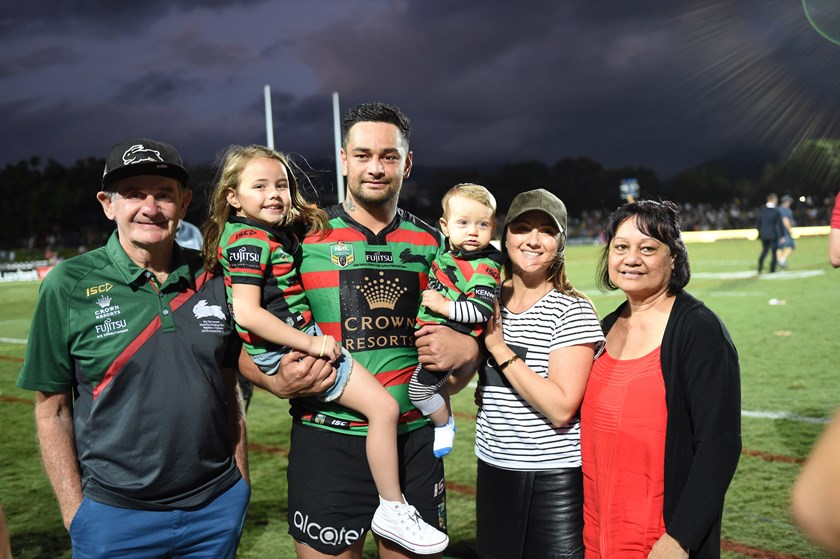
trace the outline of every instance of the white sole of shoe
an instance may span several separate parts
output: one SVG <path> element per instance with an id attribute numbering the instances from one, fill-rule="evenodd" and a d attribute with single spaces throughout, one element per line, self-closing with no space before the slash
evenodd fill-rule
<path id="1" fill-rule="evenodd" d="M 376 525 L 373 521 L 371 525 L 371 530 L 377 535 L 395 543 L 414 553 L 426 555 L 434 554 L 444 551 L 448 545 L 449 541 L 448 536 L 444 541 L 439 544 L 434 545 L 420 546 L 415 545 L 400 538 L 394 534 Z"/>

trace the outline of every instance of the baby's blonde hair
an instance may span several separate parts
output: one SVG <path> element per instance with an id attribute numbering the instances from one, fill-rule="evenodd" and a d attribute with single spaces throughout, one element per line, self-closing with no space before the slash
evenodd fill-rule
<path id="1" fill-rule="evenodd" d="M 444 196 L 442 200 L 443 219 L 448 219 L 448 202 L 454 197 L 461 197 L 479 202 L 491 210 L 495 218 L 497 204 L 495 198 L 489 190 L 483 186 L 472 183 L 460 183 L 451 188 Z"/>

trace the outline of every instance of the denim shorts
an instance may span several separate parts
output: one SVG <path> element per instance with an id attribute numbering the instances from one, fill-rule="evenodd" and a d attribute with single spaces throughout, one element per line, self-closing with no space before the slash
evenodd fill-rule
<path id="1" fill-rule="evenodd" d="M 350 377 L 353 366 L 353 360 L 349 352 L 342 347 L 340 355 L 333 363 L 336 373 L 336 380 L 330 388 L 318 396 L 320 400 L 328 402 L 337 399 L 342 393 Z M 281 358 L 289 352 L 290 348 L 282 348 L 281 350 L 271 351 L 256 355 L 251 355 L 252 359 L 261 371 L 269 376 L 278 373 Z M 317 324 L 313 322 L 304 332 L 313 336 L 322 336 L 323 332 Z"/>

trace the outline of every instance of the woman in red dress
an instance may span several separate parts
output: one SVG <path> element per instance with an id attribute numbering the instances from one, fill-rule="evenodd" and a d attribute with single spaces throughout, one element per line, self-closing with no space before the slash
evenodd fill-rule
<path id="1" fill-rule="evenodd" d="M 603 288 L 623 291 L 627 300 L 603 321 L 607 347 L 594 364 L 581 408 L 581 441 L 584 483 L 584 540 L 587 558 L 703 558 L 720 556 L 720 531 L 724 497 L 740 457 L 740 387 L 738 355 L 726 329 L 714 312 L 683 290 L 690 277 L 687 251 L 680 237 L 678 208 L 671 202 L 642 201 L 625 204 L 613 213 L 606 229 L 607 243 L 600 262 L 598 281 Z"/>

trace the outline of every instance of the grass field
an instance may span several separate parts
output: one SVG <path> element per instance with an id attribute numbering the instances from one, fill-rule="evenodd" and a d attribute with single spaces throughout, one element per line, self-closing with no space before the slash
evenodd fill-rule
<path id="1" fill-rule="evenodd" d="M 727 325 L 739 351 L 742 373 L 744 452 L 727 498 L 723 527 L 724 557 L 815 558 L 826 557 L 795 528 L 788 513 L 790 487 L 804 459 L 840 400 L 840 383 L 837 379 L 837 331 L 834 316 L 840 308 L 840 273 L 827 265 L 826 238 L 800 238 L 789 271 L 757 277 L 754 272 L 759 242 L 729 241 L 689 245 L 693 277 L 687 289 L 718 313 Z M 14 558 L 70 558 L 69 542 L 37 452 L 32 413 L 32 395 L 13 386 L 22 361 L 25 346 L 15 340 L 25 339 L 38 285 L 31 283 L 0 283 L 0 426 L 0 501 L 7 512 Z M 285 402 L 258 391 L 249 410 L 250 459 L 254 489 L 239 554 L 242 559 L 294 557 L 292 541 L 286 533 L 286 491 L 285 476 L 290 420 Z M 453 399 L 459 427 L 455 450 L 446 460 L 451 544 L 446 555 L 460 558 L 474 557 L 474 510 L 475 458 L 472 451 L 474 407 L 469 389 Z M 598 247 L 572 245 L 566 250 L 571 278 L 577 287 L 592 297 L 602 317 L 622 301 L 620 295 L 598 293 L 593 284 Z"/>

